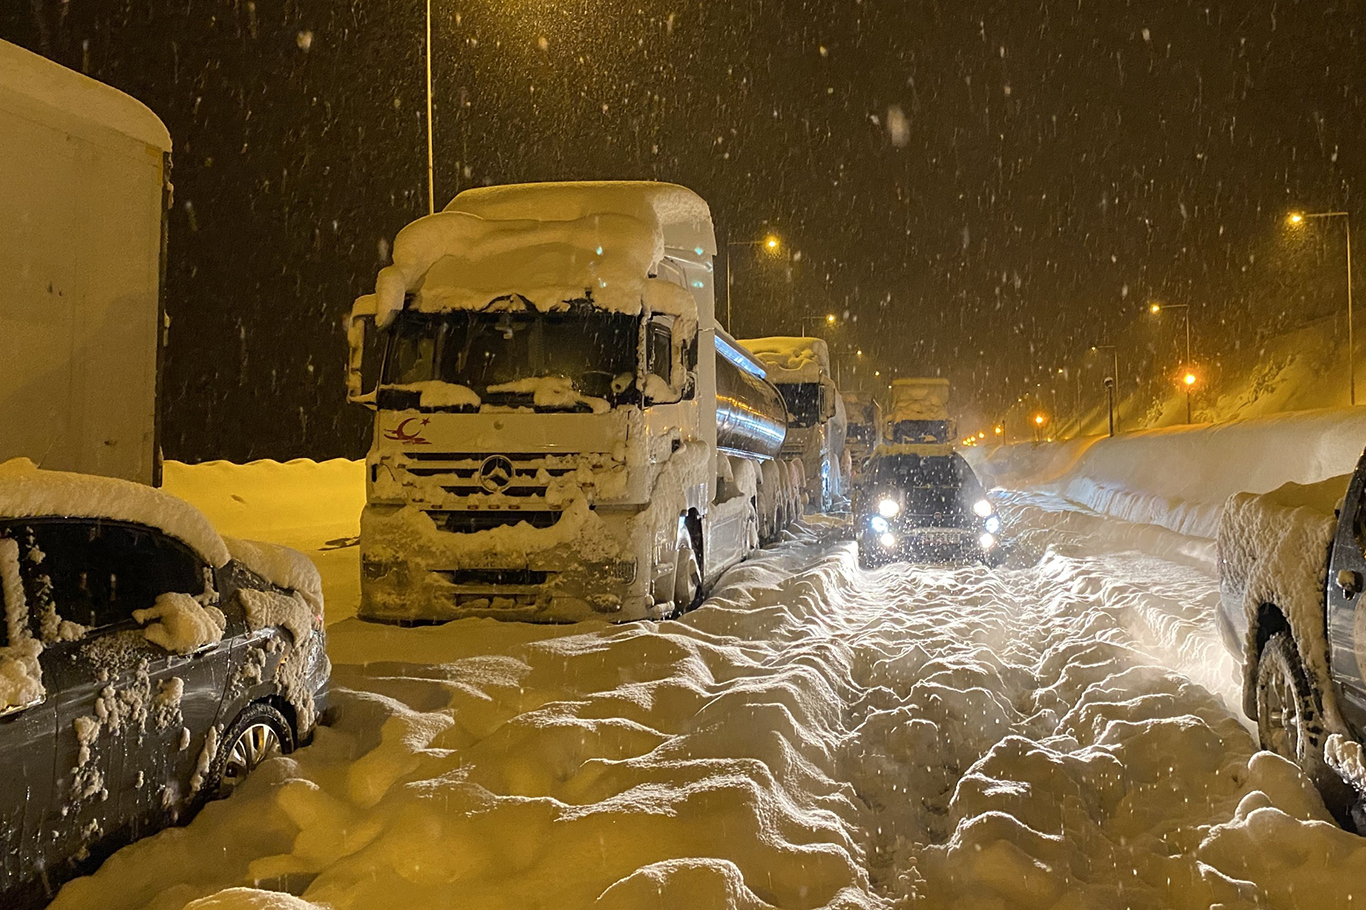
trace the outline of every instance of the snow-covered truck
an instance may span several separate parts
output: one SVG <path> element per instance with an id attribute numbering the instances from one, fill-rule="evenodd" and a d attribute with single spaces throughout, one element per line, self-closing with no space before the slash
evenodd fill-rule
<path id="1" fill-rule="evenodd" d="M 891 404 L 887 417 L 886 437 L 894 444 L 937 444 L 950 445 L 956 440 L 956 426 L 949 413 L 949 380 L 940 378 L 906 378 L 892 381 Z"/>
<path id="2" fill-rule="evenodd" d="M 872 392 L 862 391 L 846 391 L 841 393 L 846 411 L 846 450 L 855 473 L 860 472 L 880 442 L 883 422 L 882 408 Z"/>
<path id="3" fill-rule="evenodd" d="M 1364 455 L 1353 474 L 1310 485 L 1289 484 L 1267 494 L 1238 493 L 1226 502 L 1217 536 L 1221 602 L 1216 621 L 1226 646 L 1242 662 L 1243 710 L 1257 724 L 1261 746 L 1297 763 L 1320 790 L 1329 809 L 1343 823 L 1366 833 L 1366 766 L 1362 745 L 1366 740 L 1366 558 L 1366 459 Z"/>
<path id="4" fill-rule="evenodd" d="M 763 362 L 769 378 L 781 393 L 788 412 L 788 434 L 780 454 L 801 463 L 806 510 L 819 512 L 828 511 L 849 495 L 848 461 L 845 455 L 846 415 L 844 403 L 834 381 L 827 343 L 820 338 L 776 336 L 739 341 L 741 345 Z"/>
<path id="5" fill-rule="evenodd" d="M 0 363 L 0 461 L 24 455 L 45 468 L 98 474 L 157 485 L 160 479 L 158 399 L 164 314 L 162 297 L 171 140 L 165 127 L 153 113 L 127 94 L 0 40 Z"/>
<path id="6" fill-rule="evenodd" d="M 373 294 L 358 299 L 352 313 L 349 396 L 376 411 L 361 529 L 362 617 L 382 622 L 434 622 L 469 616 L 546 621 L 664 617 L 689 608 L 718 577 L 798 514 L 797 494 L 778 458 L 788 428 L 781 398 L 760 364 L 715 324 L 713 292 L 714 233 L 708 204 L 685 188 L 648 181 L 493 186 L 461 192 L 444 211 L 420 219 L 400 232 Z M 365 351 L 383 346 L 375 387 L 366 389 Z"/>

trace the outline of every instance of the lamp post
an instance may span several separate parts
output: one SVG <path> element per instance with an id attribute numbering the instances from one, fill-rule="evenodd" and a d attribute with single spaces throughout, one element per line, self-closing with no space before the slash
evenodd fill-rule
<path id="1" fill-rule="evenodd" d="M 432 0 L 426 0 L 426 34 L 425 47 L 426 69 L 426 115 L 428 192 L 429 214 L 434 214 L 434 149 L 433 126 L 433 89 L 432 66 Z"/>
<path id="2" fill-rule="evenodd" d="M 1331 211 L 1319 213 L 1292 213 L 1286 218 L 1290 227 L 1301 227 L 1307 219 L 1316 219 L 1343 218 L 1346 231 L 1346 259 L 1348 355 L 1349 391 L 1349 403 L 1355 406 L 1355 357 L 1354 350 L 1351 242 L 1350 215 L 1345 211 Z"/>
<path id="3" fill-rule="evenodd" d="M 1192 372 L 1187 371 L 1183 377 L 1183 382 L 1185 386 L 1186 396 L 1187 424 L 1192 424 L 1192 408 L 1191 397 L 1193 388 L 1197 381 L 1196 375 Z"/>
<path id="4" fill-rule="evenodd" d="M 727 241 L 725 265 L 726 273 L 726 329 L 728 333 L 733 330 L 732 316 L 732 286 L 731 251 L 734 248 L 761 246 L 775 255 L 781 246 L 781 240 L 775 235 L 771 234 L 762 239 L 746 241 Z"/>
<path id="5" fill-rule="evenodd" d="M 1106 378 L 1105 384 L 1108 390 L 1109 408 L 1109 435 L 1114 436 L 1117 429 L 1115 410 L 1115 391 L 1118 375 L 1118 353 L 1116 345 L 1096 345 L 1091 348 L 1092 353 L 1104 350 L 1111 350 L 1113 357 L 1113 371 L 1111 376 Z"/>
<path id="6" fill-rule="evenodd" d="M 1185 318 L 1185 365 L 1189 368 L 1191 364 L 1191 341 L 1190 308 L 1189 304 L 1164 304 L 1157 302 L 1152 302 L 1149 307 L 1149 311 L 1153 314 L 1159 314 L 1164 310 L 1182 310 Z"/>
<path id="7" fill-rule="evenodd" d="M 807 324 L 819 325 L 823 322 L 826 325 L 832 328 L 838 324 L 838 317 L 834 314 L 826 314 L 825 316 L 807 315 L 800 317 L 799 323 L 804 333 L 807 332 Z"/>

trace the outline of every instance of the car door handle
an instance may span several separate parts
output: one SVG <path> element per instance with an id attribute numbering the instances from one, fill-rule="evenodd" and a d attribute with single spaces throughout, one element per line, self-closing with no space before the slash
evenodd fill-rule
<path id="1" fill-rule="evenodd" d="M 44 699 L 42 696 L 24 704 L 14 705 L 7 706 L 0 710 L 0 718 L 12 716 L 26 711 L 43 703 Z"/>
<path id="2" fill-rule="evenodd" d="M 1344 569 L 1339 571 L 1336 581 L 1344 597 L 1349 600 L 1354 598 L 1361 592 L 1362 582 L 1360 574 L 1352 570 Z"/>

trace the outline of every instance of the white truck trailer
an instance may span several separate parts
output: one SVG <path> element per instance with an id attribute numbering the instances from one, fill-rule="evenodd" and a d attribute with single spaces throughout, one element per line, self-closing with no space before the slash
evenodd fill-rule
<path id="1" fill-rule="evenodd" d="M 445 210 L 412 223 L 395 239 L 394 260 L 352 310 L 350 397 L 376 410 L 361 528 L 362 618 L 401 623 L 439 622 L 470 615 L 543 621 L 664 617 L 691 607 L 717 578 L 797 514 L 796 494 L 777 461 L 786 433 L 785 410 L 763 367 L 715 325 L 713 291 L 714 234 L 708 205 L 686 188 L 651 181 L 496 186 L 462 192 Z M 365 390 L 365 351 L 383 347 L 375 387 Z"/>
<path id="2" fill-rule="evenodd" d="M 164 275 L 170 136 L 154 113 L 127 95 L 7 42 L 0 41 L 0 364 L 0 460 L 24 455 L 45 468 L 99 474 L 153 484 L 160 483 L 158 392 L 160 383 L 164 310 L 161 290 Z"/>
<path id="3" fill-rule="evenodd" d="M 950 446 L 956 441 L 956 424 L 948 411 L 950 384 L 947 378 L 906 378 L 893 381 L 891 391 L 891 405 L 888 411 L 886 437 L 894 444 L 936 444 Z"/>
<path id="4" fill-rule="evenodd" d="M 787 406 L 789 430 L 780 455 L 798 461 L 802 465 L 805 506 L 808 511 L 819 512 L 829 511 L 849 495 L 848 460 L 845 456 L 846 416 L 844 403 L 833 379 L 826 341 L 817 338 L 777 336 L 745 340 L 739 343 L 764 363 L 770 380 L 777 386 Z"/>

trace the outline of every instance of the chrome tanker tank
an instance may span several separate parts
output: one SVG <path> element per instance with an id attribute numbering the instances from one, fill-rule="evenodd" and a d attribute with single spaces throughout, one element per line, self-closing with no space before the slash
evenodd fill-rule
<path id="1" fill-rule="evenodd" d="M 780 453 L 787 433 L 787 408 L 777 388 L 765 378 L 763 365 L 722 333 L 717 332 L 716 386 L 717 444 L 721 450 L 746 457 L 775 458 Z"/>

